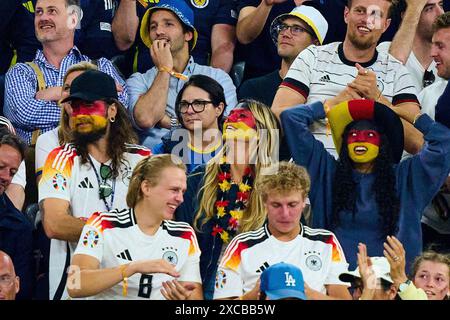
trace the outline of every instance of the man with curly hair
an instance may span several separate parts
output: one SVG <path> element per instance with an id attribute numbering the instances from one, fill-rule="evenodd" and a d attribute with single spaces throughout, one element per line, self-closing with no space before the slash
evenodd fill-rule
<path id="1" fill-rule="evenodd" d="M 260 290 L 259 281 L 262 272 L 270 266 L 282 262 L 293 264 L 301 269 L 304 281 L 305 293 L 308 300 L 339 299 L 352 299 L 346 285 L 338 279 L 340 272 L 345 272 L 348 266 L 342 249 L 337 239 L 333 233 L 326 230 L 309 228 L 300 223 L 302 212 L 305 207 L 305 202 L 310 186 L 310 179 L 305 169 L 293 163 L 281 162 L 278 167 L 278 172 L 270 175 L 260 175 L 256 183 L 256 191 L 262 198 L 267 216 L 267 222 L 258 230 L 241 233 L 232 240 L 225 251 L 217 272 L 214 295 L 214 299 L 233 298 L 239 297 L 240 300 L 256 300 Z M 287 273 L 284 280 L 287 287 L 301 286 L 293 276 Z"/>

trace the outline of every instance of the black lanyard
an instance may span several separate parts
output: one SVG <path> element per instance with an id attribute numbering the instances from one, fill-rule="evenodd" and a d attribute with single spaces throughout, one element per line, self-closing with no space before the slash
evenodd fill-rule
<path id="1" fill-rule="evenodd" d="M 107 210 L 107 211 L 111 211 L 113 205 L 115 192 L 115 188 L 116 178 L 112 179 L 112 192 L 110 196 L 111 198 L 110 204 L 108 206 L 108 204 L 105 198 L 107 197 L 101 197 L 101 198 L 103 201 Z M 90 154 L 88 158 L 88 159 L 93 169 L 96 176 L 99 188 L 98 190 L 100 193 L 100 189 L 101 183 L 100 177 L 92 160 Z"/>

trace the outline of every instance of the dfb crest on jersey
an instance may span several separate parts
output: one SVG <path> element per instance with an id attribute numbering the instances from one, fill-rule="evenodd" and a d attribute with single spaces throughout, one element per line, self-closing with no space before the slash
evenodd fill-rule
<path id="1" fill-rule="evenodd" d="M 306 259 L 306 266 L 313 271 L 319 271 L 322 267 L 322 262 L 320 257 L 319 256 L 320 254 L 315 253 L 317 252 L 311 252 L 314 254 L 310 254 Z"/>
<path id="2" fill-rule="evenodd" d="M 204 8 L 209 4 L 209 0 L 191 0 L 191 4 L 195 7 L 200 9 Z"/>
<path id="3" fill-rule="evenodd" d="M 178 261 L 178 257 L 175 251 L 178 251 L 172 247 L 165 247 L 167 248 L 163 248 L 163 256 L 162 258 L 171 264 L 175 266 L 176 266 Z"/>

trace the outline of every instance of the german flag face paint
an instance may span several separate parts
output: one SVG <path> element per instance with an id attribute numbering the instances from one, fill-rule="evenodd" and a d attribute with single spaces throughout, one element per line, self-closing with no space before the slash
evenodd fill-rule
<path id="1" fill-rule="evenodd" d="M 73 100 L 71 103 L 72 110 L 72 115 L 70 119 L 70 122 L 72 129 L 80 133 L 88 133 L 97 131 L 105 128 L 107 124 L 107 120 L 106 116 L 107 110 L 107 103 L 101 100 L 97 100 L 93 102 L 88 102 L 81 100 Z"/>
<path id="2" fill-rule="evenodd" d="M 223 130 L 223 140 L 230 139 L 248 140 L 251 138 L 256 137 L 256 120 L 251 111 L 247 109 L 239 108 L 231 111 L 230 114 L 224 123 Z"/>
<path id="3" fill-rule="evenodd" d="M 380 135 L 377 131 L 373 130 L 359 130 L 353 129 L 348 132 L 347 140 L 349 156 L 354 162 L 359 163 L 367 163 L 373 161 L 377 157 L 379 153 L 380 139 Z"/>

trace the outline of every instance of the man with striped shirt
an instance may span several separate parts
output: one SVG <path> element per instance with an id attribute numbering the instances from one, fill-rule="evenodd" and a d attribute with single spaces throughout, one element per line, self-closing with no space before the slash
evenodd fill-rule
<path id="1" fill-rule="evenodd" d="M 389 27 L 392 8 L 392 0 L 349 0 L 344 12 L 344 18 L 347 24 L 347 33 L 343 43 L 336 42 L 323 46 L 311 46 L 300 53 L 293 63 L 278 90 L 271 108 L 276 115 L 280 115 L 283 110 L 296 105 L 320 100 L 330 107 L 341 101 L 362 98 L 375 100 L 389 106 L 397 106 L 411 110 L 415 110 L 419 108 L 416 89 L 411 76 L 402 63 L 387 53 L 381 53 L 376 50 L 377 43 L 384 31 Z M 405 134 L 405 149 L 411 153 L 415 153 L 421 148 L 423 140 L 420 133 L 411 126 L 404 122 Z M 337 156 L 331 135 L 326 135 L 325 123 L 315 123 L 311 129 L 317 139 L 322 142 L 330 153 Z"/>
<path id="2" fill-rule="evenodd" d="M 38 0 L 35 9 L 35 31 L 37 39 L 41 42 L 43 49 L 38 51 L 33 61 L 33 67 L 25 63 L 18 63 L 7 72 L 5 83 L 5 100 L 4 113 L 11 121 L 16 129 L 18 135 L 29 144 L 34 131 L 42 133 L 57 127 L 60 117 L 60 110 L 57 103 L 61 96 L 61 89 L 63 82 L 63 78 L 67 70 L 71 65 L 84 61 L 90 61 L 89 57 L 82 54 L 74 44 L 74 33 L 79 18 L 78 14 L 79 0 Z M 128 100 L 127 89 L 125 83 L 109 60 L 102 58 L 97 61 L 99 71 L 100 70 L 111 75 L 121 89 L 119 100 L 127 106 Z M 34 67 L 39 69 L 43 79 L 40 84 L 39 76 Z M 38 88 L 43 85 L 46 88 Z"/>
<path id="3" fill-rule="evenodd" d="M 217 272 L 214 295 L 214 299 L 237 298 L 244 300 L 256 300 L 259 290 L 259 279 L 262 272 L 270 266 L 280 262 L 290 263 L 300 268 L 303 274 L 305 291 L 308 300 L 341 299 L 352 299 L 345 283 L 338 279 L 340 272 L 346 272 L 348 265 L 338 240 L 332 232 L 322 229 L 314 229 L 304 226 L 300 222 L 306 199 L 310 186 L 309 176 L 304 168 L 293 163 L 281 162 L 278 167 L 278 173 L 271 175 L 261 175 L 256 184 L 256 190 L 262 197 L 267 215 L 267 223 L 257 230 L 243 233 L 235 237 L 230 243 L 224 253 Z M 286 275 L 286 286 L 300 286 L 295 279 Z"/>

